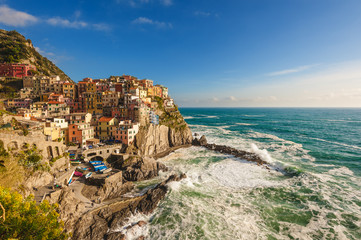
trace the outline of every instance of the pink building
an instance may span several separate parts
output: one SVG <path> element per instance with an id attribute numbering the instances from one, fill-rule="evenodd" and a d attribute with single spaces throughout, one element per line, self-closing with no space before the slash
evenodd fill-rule
<path id="1" fill-rule="evenodd" d="M 29 71 L 31 70 L 36 71 L 36 67 L 28 64 L 7 63 L 6 63 L 2 63 L 1 65 L 0 63 L 0 76 L 9 77 L 13 77 L 20 78 L 33 75 Z"/>

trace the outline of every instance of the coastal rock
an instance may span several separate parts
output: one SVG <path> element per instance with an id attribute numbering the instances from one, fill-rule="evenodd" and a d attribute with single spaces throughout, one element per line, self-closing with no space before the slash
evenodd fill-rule
<path id="1" fill-rule="evenodd" d="M 115 233 L 110 230 L 113 228 L 117 228 L 122 225 L 123 225 L 127 218 L 136 213 L 148 214 L 152 212 L 158 204 L 165 196 L 168 190 L 166 184 L 173 180 L 178 181 L 185 177 L 185 175 L 171 175 L 168 179 L 157 185 L 153 189 L 149 189 L 144 195 L 113 203 L 100 207 L 83 215 L 74 226 L 74 230 L 72 239 L 81 239 L 85 240 L 98 239 L 121 239 L 124 235 L 120 233 Z M 143 224 L 139 222 L 139 226 Z"/>
<path id="2" fill-rule="evenodd" d="M 235 156 L 235 157 L 243 159 L 248 161 L 255 162 L 259 165 L 266 165 L 269 164 L 265 161 L 261 159 L 261 157 L 254 153 L 249 152 L 241 150 L 236 149 L 228 146 L 223 145 L 211 144 L 205 144 L 204 147 L 210 150 L 216 151 L 221 153 L 228 154 Z"/>
<path id="3" fill-rule="evenodd" d="M 74 225 L 74 224 L 79 218 L 85 210 L 85 204 L 82 202 L 77 198 L 76 199 L 74 192 L 69 188 L 67 187 L 55 192 L 50 194 L 50 196 L 46 197 L 45 200 L 48 200 L 50 204 L 51 203 L 58 203 L 59 206 L 58 209 L 60 216 L 61 220 L 65 223 L 64 224 L 65 229 L 72 229 Z"/>
<path id="4" fill-rule="evenodd" d="M 139 155 L 144 156 L 152 156 L 158 153 L 168 150 L 170 147 L 170 142 L 168 138 L 169 134 L 169 129 L 167 126 L 161 125 L 149 125 L 148 127 L 144 127 L 140 129 L 140 130 L 136 136 L 135 145 L 137 147 Z"/>
<path id="5" fill-rule="evenodd" d="M 113 233 L 108 233 L 105 238 L 107 240 L 126 240 L 126 239 L 125 235 L 119 232 L 111 232 Z"/>
<path id="6" fill-rule="evenodd" d="M 122 163 L 121 168 L 123 171 L 123 179 L 127 181 L 139 181 L 149 179 L 155 177 L 159 175 L 159 171 L 168 171 L 167 167 L 163 164 L 159 162 L 157 162 L 154 158 L 144 157 L 133 157 L 123 161 L 123 165 Z"/>
<path id="7" fill-rule="evenodd" d="M 82 194 L 86 197 L 91 200 L 102 201 L 116 198 L 120 197 L 127 192 L 131 191 L 134 187 L 134 183 L 128 182 L 123 184 L 122 171 L 112 175 L 108 177 L 99 179 L 90 178 L 86 180 L 86 184 L 82 190 Z"/>
<path id="8" fill-rule="evenodd" d="M 206 135 L 202 135 L 202 136 L 199 140 L 196 136 L 193 140 L 192 143 L 192 145 L 197 146 L 206 146 L 207 144 L 207 140 L 205 136 Z"/>
<path id="9" fill-rule="evenodd" d="M 38 171 L 40 172 L 36 172 L 32 175 L 25 180 L 27 181 L 24 181 L 22 189 L 24 196 L 29 196 L 27 195 L 33 194 L 33 189 L 36 189 L 46 185 L 52 182 L 54 178 L 52 174 L 48 172 L 42 172 Z"/>
<path id="10" fill-rule="evenodd" d="M 134 146 L 130 147 L 127 153 L 131 152 L 133 154 L 141 156 L 150 156 L 165 155 L 170 152 L 175 148 L 188 145 L 192 143 L 192 133 L 188 126 L 184 125 L 180 128 L 172 128 L 162 125 L 150 125 L 147 127 L 142 127 L 136 136 Z"/>
<path id="11" fill-rule="evenodd" d="M 207 145 L 207 140 L 204 134 L 199 140 L 200 146 L 204 146 Z"/>
<path id="12" fill-rule="evenodd" d="M 188 126 L 187 126 L 183 128 L 169 128 L 169 134 L 170 146 L 173 147 L 191 144 L 192 142 L 192 133 Z"/>

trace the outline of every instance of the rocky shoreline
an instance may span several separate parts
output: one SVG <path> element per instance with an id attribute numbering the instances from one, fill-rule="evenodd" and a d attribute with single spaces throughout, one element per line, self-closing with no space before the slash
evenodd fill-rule
<path id="1" fill-rule="evenodd" d="M 198 139 L 199 138 L 194 138 L 191 145 L 204 147 L 209 150 L 216 151 L 224 154 L 228 154 L 244 160 L 257 163 L 259 165 L 264 165 L 268 168 L 266 165 L 268 165 L 268 163 L 260 158 L 257 154 L 241 150 L 236 149 L 228 146 L 222 145 L 212 144 L 208 144 L 206 138 L 203 134 L 203 136 Z"/>
<path id="2" fill-rule="evenodd" d="M 96 209 L 89 212 L 82 216 L 75 224 L 73 235 L 73 239 L 115 239 L 126 239 L 124 233 L 117 231 L 112 230 L 114 229 L 118 229 L 123 226 L 127 218 L 136 213 L 148 214 L 152 213 L 159 203 L 165 196 L 168 191 L 168 187 L 166 184 L 173 181 L 179 181 L 186 177 L 185 173 L 180 175 L 172 175 L 166 180 L 157 185 L 153 188 L 148 190 L 144 195 L 119 201 Z M 134 225 L 142 225 L 147 224 L 144 222 L 139 222 Z"/>
<path id="3" fill-rule="evenodd" d="M 256 154 L 235 149 L 227 146 L 212 144 L 208 144 L 205 136 L 193 138 L 191 131 L 188 127 L 181 131 L 175 131 L 164 126 L 151 126 L 140 131 L 134 144 L 128 147 L 123 155 L 108 157 L 107 162 L 114 170 L 107 176 L 78 180 L 77 186 L 66 187 L 50 194 L 45 199 L 52 203 L 58 203 L 60 217 L 63 221 L 65 230 L 72 233 L 72 239 L 126 239 L 126 232 L 132 229 L 145 226 L 147 223 L 143 221 L 132 223 L 129 227 L 124 227 L 131 216 L 139 213 L 147 215 L 155 210 L 160 201 L 164 199 L 168 191 L 168 182 L 179 181 L 186 178 L 186 174 L 172 175 L 165 180 L 149 189 L 141 194 L 135 190 L 135 182 L 151 179 L 158 176 L 160 171 L 166 172 L 169 168 L 155 159 L 163 157 L 180 148 L 194 146 L 204 147 L 210 150 L 234 156 L 267 167 L 267 163 Z M 139 240 L 146 237 L 140 236 Z"/>

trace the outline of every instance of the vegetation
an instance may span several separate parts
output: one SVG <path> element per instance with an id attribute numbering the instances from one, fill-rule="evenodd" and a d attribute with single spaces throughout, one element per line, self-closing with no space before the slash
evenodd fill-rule
<path id="1" fill-rule="evenodd" d="M 32 196 L 24 198 L 18 193 L 6 188 L 0 186 L 0 201 L 3 207 L 1 215 L 6 217 L 0 219 L 0 238 L 3 239 L 67 239 L 69 236 L 64 232 L 63 223 L 58 221 L 59 214 L 56 211 L 57 205 L 52 205 L 45 201 L 38 205 L 37 205 Z"/>
<path id="2" fill-rule="evenodd" d="M 18 160 L 7 152 L 2 141 L 0 139 L 0 160 L 1 164 L 0 169 L 0 186 L 7 187 L 11 187 L 15 185 L 17 184 L 15 183 L 21 182 L 25 172 L 23 166 L 19 165 Z"/>
<path id="3" fill-rule="evenodd" d="M 184 120 L 177 107 L 170 109 L 164 107 L 164 101 L 162 98 L 158 97 L 154 97 L 154 100 L 157 102 L 158 106 L 157 111 L 159 115 L 159 124 L 167 126 L 176 130 L 185 129 L 186 127 L 186 123 Z"/>
<path id="4" fill-rule="evenodd" d="M 36 67 L 37 71 L 36 71 L 31 74 L 55 75 L 59 75 L 62 79 L 71 80 L 68 76 L 53 63 L 45 57 L 39 54 L 33 46 L 31 41 L 15 31 L 0 30 L 0 62 L 18 63 L 22 63 L 24 62 L 32 64 Z"/>

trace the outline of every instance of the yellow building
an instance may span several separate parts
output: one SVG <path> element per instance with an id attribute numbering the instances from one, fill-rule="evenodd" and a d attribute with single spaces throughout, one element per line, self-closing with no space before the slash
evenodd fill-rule
<path id="1" fill-rule="evenodd" d="M 44 134 L 46 137 L 48 141 L 58 141 L 58 139 L 59 139 L 63 140 L 63 136 L 61 128 L 58 126 L 57 126 L 55 122 L 45 122 L 44 129 Z"/>
<path id="2" fill-rule="evenodd" d="M 115 139 L 115 132 L 117 128 L 118 122 L 119 121 L 115 118 L 109 117 L 101 117 L 98 122 L 98 124 L 96 128 L 96 134 L 99 139 L 104 140 Z"/>
<path id="3" fill-rule="evenodd" d="M 156 96 L 154 94 L 154 87 L 149 87 L 148 90 L 148 94 L 146 94 L 150 97 Z"/>
<path id="4" fill-rule="evenodd" d="M 65 98 L 68 98 L 75 99 L 76 95 L 76 85 L 72 83 L 64 83 L 63 86 L 63 93 Z"/>
<path id="5" fill-rule="evenodd" d="M 87 82 L 86 87 L 87 88 L 86 91 L 89 92 L 96 92 L 97 86 L 96 88 L 96 83 L 94 82 Z"/>

